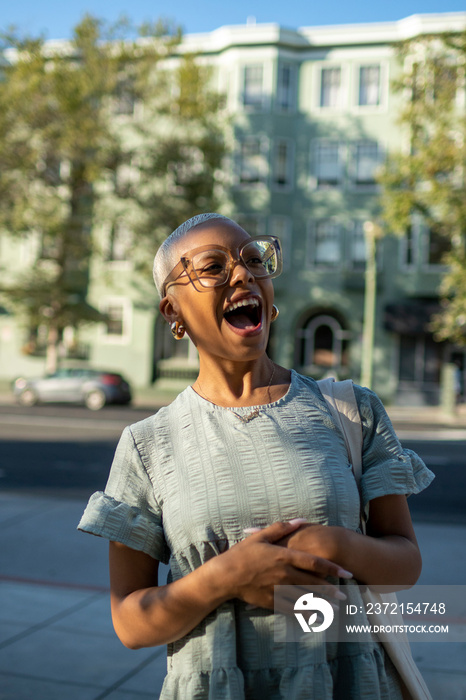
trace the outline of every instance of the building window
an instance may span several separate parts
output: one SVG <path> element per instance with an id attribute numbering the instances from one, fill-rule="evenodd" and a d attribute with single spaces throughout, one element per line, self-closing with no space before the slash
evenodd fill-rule
<path id="1" fill-rule="evenodd" d="M 263 64 L 253 64 L 244 67 L 243 80 L 243 106 L 247 108 L 260 110 L 263 106 L 264 97 L 263 88 Z"/>
<path id="2" fill-rule="evenodd" d="M 411 267 L 415 265 L 417 260 L 417 238 L 414 233 L 412 224 L 407 229 L 403 237 L 402 242 L 402 248 L 403 254 L 402 265 L 407 267 Z"/>
<path id="3" fill-rule="evenodd" d="M 104 326 L 103 333 L 104 337 L 107 342 L 125 343 L 129 341 L 131 320 L 131 303 L 129 299 L 123 298 L 107 298 L 102 301 L 101 310 L 107 317 Z"/>
<path id="4" fill-rule="evenodd" d="M 131 78 L 126 77 L 119 80 L 115 90 L 113 104 L 113 110 L 115 115 L 134 116 L 135 104 L 136 103 L 134 82 Z"/>
<path id="5" fill-rule="evenodd" d="M 272 176 L 273 185 L 278 188 L 290 188 L 292 184 L 292 149 L 290 141 L 286 139 L 281 139 L 276 141 L 273 151 Z"/>
<path id="6" fill-rule="evenodd" d="M 373 65 L 365 65 L 359 67 L 359 81 L 358 104 L 360 106 L 380 106 L 381 102 L 381 68 L 379 64 Z"/>
<path id="7" fill-rule="evenodd" d="M 326 188 L 337 187 L 342 183 L 343 175 L 343 162 L 340 143 L 336 141 L 323 141 L 314 144 L 314 170 L 316 186 L 321 189 Z"/>
<path id="8" fill-rule="evenodd" d="M 239 214 L 235 219 L 240 226 L 252 237 L 264 235 L 265 231 L 265 221 L 263 216 L 252 214 Z"/>
<path id="9" fill-rule="evenodd" d="M 111 228 L 108 242 L 108 246 L 106 258 L 108 262 L 117 262 L 128 261 L 131 249 L 132 241 L 132 233 L 128 226 L 123 221 L 115 221 Z"/>
<path id="10" fill-rule="evenodd" d="M 283 259 L 283 270 L 286 271 L 290 268 L 292 251 L 291 250 L 291 221 L 289 217 L 276 215 L 270 218 L 270 234 L 277 237 L 280 241 L 282 249 Z"/>
<path id="11" fill-rule="evenodd" d="M 108 318 L 106 322 L 106 334 L 110 336 L 123 336 L 124 328 L 123 322 L 124 315 L 124 311 L 122 305 L 115 303 L 110 303 L 107 307 L 106 311 Z"/>
<path id="12" fill-rule="evenodd" d="M 332 267 L 340 265 L 341 259 L 341 232 L 340 225 L 332 220 L 320 220 L 312 223 L 309 235 L 308 247 L 309 251 L 308 260 L 310 265 L 315 266 L 328 266 Z"/>
<path id="13" fill-rule="evenodd" d="M 278 71 L 277 100 L 277 107 L 279 111 L 286 112 L 293 111 L 295 106 L 295 98 L 296 92 L 295 88 L 296 82 L 296 67 L 294 64 L 279 64 Z"/>
<path id="14" fill-rule="evenodd" d="M 347 364 L 347 355 L 346 351 L 347 341 L 347 334 L 337 319 L 330 315 L 318 315 L 307 321 L 297 332 L 298 352 L 298 359 L 300 366 L 309 368 L 338 369 Z"/>
<path id="15" fill-rule="evenodd" d="M 371 141 L 356 143 L 353 148 L 353 182 L 356 187 L 372 187 L 376 185 L 375 174 L 380 162 L 380 154 L 377 142 Z"/>
<path id="16" fill-rule="evenodd" d="M 267 175 L 267 164 L 263 140 L 259 138 L 250 138 L 239 143 L 238 164 L 238 180 L 240 184 L 257 184 L 265 182 Z"/>
<path id="17" fill-rule="evenodd" d="M 433 228 L 429 228 L 425 230 L 427 248 L 426 255 L 426 261 L 429 266 L 434 266 L 445 265 L 444 259 L 446 254 L 451 251 L 451 240 Z"/>
<path id="18" fill-rule="evenodd" d="M 320 96 L 320 107 L 337 109 L 341 106 L 342 78 L 341 67 L 333 67 L 331 68 L 322 68 L 321 73 Z"/>
<path id="19" fill-rule="evenodd" d="M 366 251 L 366 245 L 364 227 L 364 221 L 355 221 L 352 229 L 350 233 L 350 247 L 349 256 L 351 267 L 354 269 L 365 269 L 367 252 Z"/>
<path id="20" fill-rule="evenodd" d="M 440 378 L 440 371 L 442 363 L 442 358 L 443 348 L 441 344 L 435 342 L 431 335 L 401 335 L 399 339 L 399 377 L 400 383 L 406 382 L 418 384 L 419 386 L 431 384 L 438 385 Z"/>

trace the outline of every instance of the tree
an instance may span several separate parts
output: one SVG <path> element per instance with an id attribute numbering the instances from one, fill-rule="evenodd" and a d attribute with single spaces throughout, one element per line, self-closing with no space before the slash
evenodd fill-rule
<path id="1" fill-rule="evenodd" d="M 459 34 L 424 35 L 400 44 L 399 55 L 403 68 L 402 76 L 394 82 L 394 90 L 404 98 L 399 121 L 406 138 L 404 151 L 390 156 L 380 178 L 383 189 L 381 201 L 383 218 L 389 229 L 396 233 L 407 233 L 416 217 L 442 242 L 447 251 L 442 259 L 448 269 L 440 289 L 443 311 L 434 317 L 432 327 L 438 340 L 466 343 L 466 153 L 466 114 L 464 101 L 466 54 L 466 32 Z"/>
<path id="2" fill-rule="evenodd" d="M 87 15 L 75 29 L 70 42 L 53 45 L 40 39 L 20 39 L 14 36 L 5 36 L 0 85 L 0 226 L 16 238 L 35 233 L 41 241 L 36 265 L 20 278 L 3 273 L 2 293 L 24 315 L 31 326 L 47 328 L 47 370 L 56 368 L 58 343 L 65 327 L 78 328 L 82 323 L 100 321 L 106 318 L 88 304 L 89 262 L 96 249 L 96 232 L 105 224 L 111 227 L 122 220 L 132 232 L 131 251 L 141 267 L 147 267 L 146 243 L 149 233 L 153 245 L 188 215 L 213 205 L 217 198 L 217 182 L 224 146 L 218 115 L 220 100 L 206 85 L 207 75 L 192 56 L 175 56 L 182 37 L 178 29 L 159 22 L 139 29 L 136 38 L 128 38 L 129 24 L 106 28 L 101 21 Z M 139 104 L 139 117 L 133 110 Z"/>
<path id="3" fill-rule="evenodd" d="M 223 96 L 208 87 L 211 79 L 211 69 L 201 66 L 194 55 L 184 55 L 176 63 L 168 61 L 160 62 L 155 71 L 151 62 L 140 65 L 131 77 L 131 92 L 136 102 L 136 108 L 125 128 L 124 138 L 119 144 L 112 170 L 107 174 L 115 183 L 102 183 L 102 195 L 100 199 L 101 220 L 110 220 L 114 229 L 120 222 L 131 235 L 128 246 L 135 240 L 138 244 L 133 250 L 133 260 L 142 272 L 151 271 L 153 253 L 158 244 L 183 221 L 200 212 L 216 210 L 226 202 L 226 189 L 222 167 L 226 152 L 226 122 L 222 115 Z M 121 126 L 114 121 L 113 129 L 118 130 Z"/>

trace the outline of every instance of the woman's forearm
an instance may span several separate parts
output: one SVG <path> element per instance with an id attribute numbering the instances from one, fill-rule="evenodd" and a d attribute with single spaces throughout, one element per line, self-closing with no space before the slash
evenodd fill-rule
<path id="1" fill-rule="evenodd" d="M 186 576 L 170 584 L 135 590 L 122 597 L 112 596 L 112 617 L 116 633 L 124 645 L 132 649 L 167 644 L 184 636 L 213 610 L 227 600 L 229 595 L 227 586 L 221 586 L 210 561 Z"/>
<path id="2" fill-rule="evenodd" d="M 367 585 L 394 586 L 398 588 L 408 588 L 414 585 L 419 577 L 422 566 L 422 560 L 417 544 L 400 535 L 389 535 L 378 537 L 374 537 L 347 530 L 345 534 L 345 544 L 341 547 L 338 562 L 341 566 L 350 568 L 356 580 Z"/>
<path id="3" fill-rule="evenodd" d="M 282 544 L 327 558 L 353 573 L 354 578 L 364 584 L 395 586 L 401 588 L 411 587 L 418 579 L 422 564 L 420 553 L 416 543 L 406 537 L 399 535 L 384 535 L 375 537 L 358 533 L 342 527 L 332 526 L 311 525 L 304 526 L 297 532 L 284 539 Z"/>

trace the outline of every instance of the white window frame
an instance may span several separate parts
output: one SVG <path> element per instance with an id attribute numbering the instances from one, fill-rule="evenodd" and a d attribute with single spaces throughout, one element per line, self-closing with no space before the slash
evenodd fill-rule
<path id="1" fill-rule="evenodd" d="M 348 172 L 350 185 L 351 189 L 359 191 L 372 191 L 376 190 L 380 187 L 375 179 L 364 181 L 357 181 L 357 175 L 359 167 L 359 148 L 366 146 L 376 146 L 376 155 L 374 163 L 374 175 L 375 175 L 375 170 L 381 165 L 384 155 L 384 150 L 380 143 L 374 139 L 366 139 L 350 143 L 349 148 L 350 152 Z"/>
<path id="2" fill-rule="evenodd" d="M 360 113 L 376 113 L 386 111 L 388 107 L 389 87 L 389 65 L 387 61 L 376 58 L 373 59 L 368 55 L 367 60 L 359 61 L 353 65 L 353 84 L 354 88 L 353 95 L 353 111 Z M 360 89 L 361 69 L 366 68 L 375 67 L 376 65 L 379 69 L 379 104 L 368 104 L 362 105 L 359 103 L 360 97 Z"/>
<path id="3" fill-rule="evenodd" d="M 275 106 L 277 112 L 284 113 L 294 113 L 296 110 L 297 92 L 298 80 L 298 65 L 291 61 L 279 60 L 277 70 L 277 82 Z M 285 68 L 290 70 L 290 81 L 288 86 L 284 86 L 282 79 L 282 75 Z M 286 99 L 282 99 L 282 94 L 286 94 Z"/>
<path id="4" fill-rule="evenodd" d="M 237 140 L 236 167 L 236 178 L 235 176 L 236 185 L 240 187 L 263 187 L 267 184 L 269 175 L 268 153 L 269 149 L 269 144 L 268 139 L 262 136 L 253 135 Z M 256 180 L 242 180 L 242 174 L 244 170 L 243 164 L 244 160 L 243 147 L 248 143 L 253 143 L 257 142 L 259 149 L 258 155 L 261 159 L 261 166 L 259 170 L 263 169 L 262 173 L 259 172 L 260 177 Z"/>
<path id="5" fill-rule="evenodd" d="M 347 148 L 345 144 L 338 140 L 328 139 L 316 139 L 311 142 L 310 159 L 310 183 L 311 189 L 334 189 L 343 188 L 345 183 L 345 177 L 346 155 Z M 319 177 L 319 153 L 322 148 L 328 148 L 331 147 L 337 148 L 338 160 L 337 166 L 338 172 L 338 176 L 335 182 L 329 180 L 325 180 Z"/>
<path id="6" fill-rule="evenodd" d="M 128 297 L 116 296 L 106 296 L 101 299 L 99 306 L 101 313 L 107 313 L 110 306 L 120 306 L 122 310 L 122 335 L 110 334 L 107 331 L 107 327 L 105 323 L 101 324 L 101 331 L 100 335 L 102 343 L 116 345 L 126 345 L 130 343 L 132 332 L 132 321 L 133 313 L 132 302 Z"/>
<path id="7" fill-rule="evenodd" d="M 274 141 L 271 156 L 272 158 L 270 179 L 272 188 L 278 191 L 292 191 L 294 184 L 294 143 L 291 139 L 285 138 L 279 138 Z M 285 178 L 285 182 L 281 183 L 277 181 L 276 176 L 278 169 L 279 150 L 283 145 L 286 149 Z"/>
<path id="8" fill-rule="evenodd" d="M 333 269 L 331 270 L 341 269 L 343 262 L 343 246 L 342 242 L 343 236 L 343 228 L 340 222 L 333 217 L 316 219 L 309 222 L 307 234 L 306 267 L 314 269 Z M 336 243 L 336 249 L 338 253 L 338 258 L 333 262 L 330 260 L 321 261 L 317 259 L 318 241 L 317 241 L 319 225 L 324 225 L 326 224 L 334 228 Z"/>
<path id="9" fill-rule="evenodd" d="M 325 64 L 320 67 L 318 90 L 318 106 L 321 111 L 341 111 L 343 106 L 343 69 L 341 64 Z M 337 100 L 335 104 L 323 104 L 322 100 L 323 96 L 323 82 L 324 72 L 328 72 L 331 71 L 338 71 L 340 77 Z"/>
<path id="10" fill-rule="evenodd" d="M 241 66 L 241 98 L 240 103 L 245 111 L 257 112 L 264 111 L 266 102 L 265 95 L 265 66 L 263 61 L 247 62 Z M 247 71 L 254 69 L 261 69 L 261 81 L 259 97 L 251 102 L 247 101 L 248 94 L 247 87 Z M 253 92 L 251 98 L 255 93 Z"/>
<path id="11" fill-rule="evenodd" d="M 326 365 L 317 365 L 313 363 L 315 355 L 315 337 L 317 329 L 323 326 L 327 326 L 332 331 L 332 353 L 336 358 L 336 363 L 326 368 L 333 368 L 338 370 L 343 366 L 344 342 L 349 336 L 348 332 L 343 330 L 341 323 L 333 316 L 326 314 L 319 314 L 299 327 L 296 336 L 298 342 L 303 344 L 303 350 L 304 358 L 309 357 L 312 363 L 304 366 L 309 368 L 314 367 L 323 367 Z"/>
<path id="12" fill-rule="evenodd" d="M 313 66 L 313 85 L 314 83 L 312 105 L 313 103 L 313 111 L 324 114 L 331 113 L 340 113 L 346 109 L 348 101 L 348 95 L 349 75 L 347 66 L 341 61 L 332 60 L 334 61 L 322 61 Z M 322 84 L 322 71 L 331 69 L 340 69 L 340 75 L 341 79 L 340 86 L 340 94 L 337 106 L 321 106 Z"/>

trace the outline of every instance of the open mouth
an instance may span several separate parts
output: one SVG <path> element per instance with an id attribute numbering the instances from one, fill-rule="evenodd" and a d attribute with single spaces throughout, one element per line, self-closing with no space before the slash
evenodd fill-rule
<path id="1" fill-rule="evenodd" d="M 257 329 L 261 325 L 262 307 L 260 301 L 256 298 L 248 298 L 230 304 L 224 314 L 224 317 L 228 324 L 239 330 L 245 330 L 249 331 Z"/>

